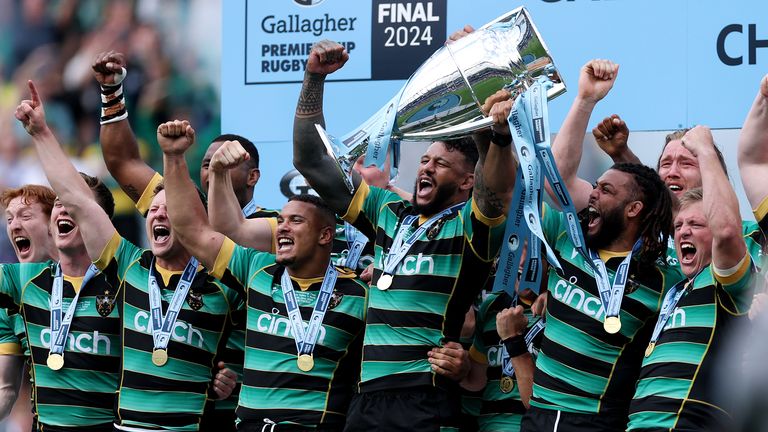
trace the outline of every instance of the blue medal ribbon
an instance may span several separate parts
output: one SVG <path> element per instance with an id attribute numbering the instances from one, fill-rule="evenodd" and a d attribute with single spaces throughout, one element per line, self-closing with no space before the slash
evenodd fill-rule
<path id="1" fill-rule="evenodd" d="M 422 224 L 412 233 L 406 238 L 406 233 L 410 231 L 414 222 L 418 219 L 418 215 L 408 215 L 403 219 L 394 239 L 391 247 L 389 251 L 383 258 L 383 274 L 394 275 L 399 264 L 405 257 L 412 246 L 420 236 L 422 236 L 432 225 L 443 217 L 454 213 L 464 206 L 466 202 L 461 202 L 447 208 L 433 216 Z"/>
<path id="2" fill-rule="evenodd" d="M 199 264 L 197 258 L 191 257 L 186 265 L 164 316 L 162 312 L 162 303 L 161 292 L 154 274 L 155 260 L 153 257 L 149 271 L 148 281 L 151 318 L 151 328 L 155 350 L 166 350 L 179 313 L 186 298 L 197 271 L 197 268 Z"/>
<path id="3" fill-rule="evenodd" d="M 689 287 L 691 287 L 696 279 L 706 267 L 700 269 L 693 278 L 688 279 L 684 279 L 675 284 L 667 293 L 664 298 L 657 321 L 652 334 L 650 343 L 654 345 L 658 340 L 669 319 L 682 297 L 689 291 Z"/>
<path id="4" fill-rule="evenodd" d="M 80 288 L 73 299 L 62 319 L 63 299 L 63 275 L 60 263 L 57 263 L 55 270 L 51 296 L 49 303 L 51 313 L 50 318 L 51 342 L 49 350 L 49 354 L 62 354 L 63 352 L 79 298 L 80 294 L 91 279 L 99 273 L 99 269 L 93 264 L 89 266 L 85 274 Z"/>
<path id="5" fill-rule="evenodd" d="M 344 265 L 346 267 L 354 270 L 357 268 L 358 262 L 365 246 L 368 242 L 368 238 L 361 232 L 349 223 L 345 222 L 344 224 L 345 228 L 345 237 L 348 249 L 348 253 Z"/>
<path id="6" fill-rule="evenodd" d="M 321 287 L 306 330 L 305 332 L 304 324 L 291 280 L 287 270 L 288 269 L 284 269 L 281 279 L 281 286 L 283 293 L 286 307 L 298 355 L 300 356 L 304 354 L 310 355 L 312 354 L 317 341 L 324 317 L 331 299 L 333 291 L 338 275 L 337 271 L 330 262 L 324 276 Z"/>

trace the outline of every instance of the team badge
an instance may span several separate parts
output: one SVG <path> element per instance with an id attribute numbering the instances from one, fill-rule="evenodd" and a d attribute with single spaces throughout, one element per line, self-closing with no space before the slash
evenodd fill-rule
<path id="1" fill-rule="evenodd" d="M 510 392 L 514 389 L 515 385 L 514 381 L 511 377 L 507 376 L 503 376 L 500 380 L 499 385 L 501 391 L 506 394 Z"/>
<path id="2" fill-rule="evenodd" d="M 96 308 L 98 313 L 103 317 L 108 317 L 112 312 L 114 308 L 115 302 L 115 295 L 112 295 L 109 290 L 105 290 L 103 295 L 96 295 Z"/>
<path id="3" fill-rule="evenodd" d="M 342 302 L 343 298 L 343 294 L 340 292 L 336 290 L 334 290 L 330 300 L 329 303 L 328 309 L 333 309 L 336 307 Z"/>
<path id="4" fill-rule="evenodd" d="M 197 293 L 190 290 L 186 299 L 187 303 L 194 311 L 198 311 L 204 306 L 203 297 L 201 293 Z"/>
<path id="5" fill-rule="evenodd" d="M 630 294 L 637 290 L 639 288 L 640 284 L 634 280 L 635 276 L 636 275 L 630 275 L 627 280 L 625 287 L 625 294 Z"/>
<path id="6" fill-rule="evenodd" d="M 427 239 L 432 240 L 434 240 L 438 235 L 444 223 L 443 220 L 439 220 L 431 226 L 427 232 Z"/>

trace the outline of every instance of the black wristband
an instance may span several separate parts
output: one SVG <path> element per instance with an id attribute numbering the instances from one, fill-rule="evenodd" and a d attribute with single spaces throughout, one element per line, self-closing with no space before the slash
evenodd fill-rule
<path id="1" fill-rule="evenodd" d="M 528 352 L 527 346 L 526 346 L 524 338 L 522 335 L 517 335 L 504 340 L 503 343 L 510 357 L 511 358 L 516 357 Z"/>
<path id="2" fill-rule="evenodd" d="M 500 147 L 507 147 L 511 145 L 512 139 L 511 135 L 505 135 L 497 133 L 494 131 L 492 131 L 491 140 L 492 143 Z"/>

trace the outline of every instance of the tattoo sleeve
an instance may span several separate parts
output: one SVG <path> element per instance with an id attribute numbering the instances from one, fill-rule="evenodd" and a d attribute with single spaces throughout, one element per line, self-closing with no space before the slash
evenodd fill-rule
<path id="1" fill-rule="evenodd" d="M 296 117 L 312 117 L 322 113 L 323 105 L 324 76 L 319 74 L 306 74 L 300 95 L 296 110 Z"/>

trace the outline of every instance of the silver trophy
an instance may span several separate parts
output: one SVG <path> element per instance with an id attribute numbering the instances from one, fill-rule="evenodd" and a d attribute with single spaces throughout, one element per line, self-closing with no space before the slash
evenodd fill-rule
<path id="1" fill-rule="evenodd" d="M 349 189 L 353 189 L 349 174 L 352 166 L 359 156 L 367 152 L 366 165 L 375 162 L 380 167 L 384 164 L 390 141 L 430 141 L 460 137 L 490 126 L 493 120 L 482 113 L 481 107 L 487 98 L 502 88 L 509 90 L 514 99 L 542 76 L 546 76 L 552 84 L 547 93 L 549 101 L 567 90 L 565 85 L 543 40 L 525 8 L 519 7 L 494 20 L 472 33 L 439 49 L 418 68 L 398 94 L 373 117 L 340 139 L 329 136 L 320 125 L 316 125 L 329 153 L 335 157 Z M 397 153 L 391 163 L 397 167 Z"/>

